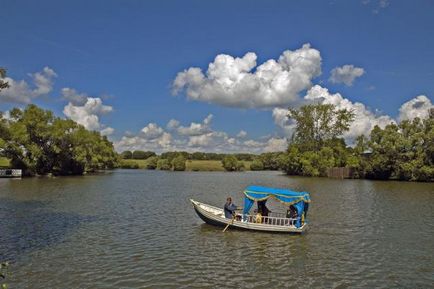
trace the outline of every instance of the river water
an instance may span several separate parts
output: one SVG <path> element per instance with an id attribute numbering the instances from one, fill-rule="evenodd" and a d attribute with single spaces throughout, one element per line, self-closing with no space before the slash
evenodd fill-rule
<path id="1" fill-rule="evenodd" d="M 278 172 L 251 172 L 235 173 L 213 172 L 171 172 L 136 170 L 118 170 L 102 174 L 82 177 L 32 178 L 18 180 L 0 179 L 0 259 L 11 263 L 7 279 L 10 288 L 270 288 L 392 288 L 432 288 L 434 281 L 434 184 L 291 177 L 285 176 Z M 242 205 L 242 189 L 250 184 L 290 188 L 311 193 L 312 202 L 309 213 L 310 230 L 304 235 L 271 234 L 228 229 L 224 234 L 220 228 L 204 224 L 195 213 L 189 202 L 190 198 L 219 206 L 224 204 L 226 196 L 231 195 L 236 203 Z M 283 209 L 280 204 L 271 205 L 271 210 Z"/>

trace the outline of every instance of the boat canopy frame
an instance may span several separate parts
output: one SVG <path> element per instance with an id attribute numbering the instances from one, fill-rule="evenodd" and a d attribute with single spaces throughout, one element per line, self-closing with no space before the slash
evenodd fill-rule
<path id="1" fill-rule="evenodd" d="M 292 205 L 296 208 L 298 217 L 294 225 L 298 228 L 302 226 L 302 222 L 301 220 L 306 218 L 309 205 L 311 200 L 309 192 L 299 192 L 293 191 L 286 189 L 274 188 L 258 186 L 248 186 L 244 191 L 244 201 L 243 216 L 247 216 L 255 201 L 264 201 L 273 198 L 286 205 Z"/>

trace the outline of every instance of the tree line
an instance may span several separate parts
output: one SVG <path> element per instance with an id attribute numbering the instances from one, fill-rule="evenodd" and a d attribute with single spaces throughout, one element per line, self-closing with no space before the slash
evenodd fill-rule
<path id="1" fill-rule="evenodd" d="M 22 169 L 24 175 L 44 175 L 48 174 L 61 175 L 78 175 L 94 171 L 113 168 L 117 166 L 118 156 L 109 140 L 98 132 L 86 130 L 83 126 L 69 119 L 56 118 L 51 111 L 45 110 L 31 104 L 23 110 L 16 108 L 12 109 L 7 119 L 0 112 L 0 155 L 9 159 L 12 167 Z"/>

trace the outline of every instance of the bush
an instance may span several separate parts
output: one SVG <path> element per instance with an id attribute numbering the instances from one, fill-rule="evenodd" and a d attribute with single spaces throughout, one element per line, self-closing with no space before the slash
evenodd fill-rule
<path id="1" fill-rule="evenodd" d="M 160 170 L 171 170 L 171 165 L 168 159 L 159 159 L 157 163 L 157 168 Z"/>
<path id="2" fill-rule="evenodd" d="M 251 163 L 250 168 L 253 171 L 259 171 L 264 169 L 264 166 L 261 160 L 257 159 L 256 159 Z"/>
<path id="3" fill-rule="evenodd" d="M 139 165 L 137 163 L 131 162 L 121 161 L 120 166 L 121 168 L 126 169 L 139 169 Z"/>
<path id="4" fill-rule="evenodd" d="M 131 159 L 133 154 L 132 153 L 131 151 L 125 151 L 121 153 L 121 158 L 124 159 Z"/>
<path id="5" fill-rule="evenodd" d="M 244 162 L 240 161 L 237 161 L 237 167 L 236 165 L 237 171 L 243 171 L 245 170 L 245 166 Z"/>
<path id="6" fill-rule="evenodd" d="M 153 156 L 157 156 L 156 155 L 155 153 L 150 151 L 145 151 L 137 150 L 132 153 L 132 158 L 135 159 L 147 159 Z"/>
<path id="7" fill-rule="evenodd" d="M 172 161 L 173 170 L 176 171 L 185 171 L 186 167 L 186 160 L 182 155 L 178 155 L 180 156 L 175 157 Z"/>
<path id="8" fill-rule="evenodd" d="M 230 155 L 223 157 L 222 164 L 224 169 L 231 172 L 232 171 L 238 171 L 239 169 L 239 164 L 237 158 L 231 155 Z M 244 164 L 243 165 L 244 167 Z"/>
<path id="9" fill-rule="evenodd" d="M 157 167 L 158 161 L 158 157 L 154 156 L 155 157 L 150 157 L 147 161 L 147 163 L 146 168 L 152 170 L 156 169 Z"/>

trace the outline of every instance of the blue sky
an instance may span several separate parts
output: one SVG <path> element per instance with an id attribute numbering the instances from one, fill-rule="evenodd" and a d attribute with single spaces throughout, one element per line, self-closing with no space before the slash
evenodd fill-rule
<path id="1" fill-rule="evenodd" d="M 172 1 L 20 1 L 2 0 L 2 29 L 0 49 L 0 65 L 7 68 L 9 76 L 18 87 L 21 80 L 26 82 L 28 90 L 5 91 L 0 96 L 0 110 L 5 111 L 15 106 L 21 107 L 30 102 L 55 111 L 57 115 L 79 120 L 93 115 L 97 116 L 97 124 L 88 126 L 94 129 L 112 128 L 110 136 L 119 149 L 153 149 L 158 151 L 178 149 L 214 151 L 224 150 L 260 152 L 282 146 L 284 138 L 289 136 L 293 128 L 292 122 L 278 118 L 279 109 L 300 105 L 312 86 L 327 101 L 344 106 L 347 100 L 353 104 L 361 102 L 365 107 L 359 108 L 360 114 L 373 113 L 367 119 L 361 120 L 348 139 L 370 127 L 365 123 L 382 124 L 399 119 L 406 115 L 418 115 L 417 107 L 430 107 L 434 89 L 434 20 L 434 1 L 363 0 L 359 1 Z M 320 73 L 308 74 L 308 84 L 298 86 L 294 93 L 274 95 L 277 101 L 266 105 L 258 98 L 247 105 L 241 104 L 251 91 L 238 88 L 229 89 L 227 97 L 212 92 L 195 87 L 193 93 L 200 93 L 199 98 L 188 95 L 187 89 L 193 85 L 191 78 L 180 87 L 177 95 L 172 95 L 173 84 L 178 74 L 192 67 L 200 67 L 209 85 L 212 81 L 206 71 L 217 55 L 225 54 L 239 59 L 249 52 L 256 53 L 256 63 L 247 74 L 256 76 L 258 66 L 271 59 L 278 60 L 284 51 L 297 51 L 307 43 L 320 54 Z M 39 75 L 46 80 L 39 91 L 35 90 L 35 74 L 46 68 L 50 68 Z M 95 109 L 83 112 L 87 97 L 102 100 L 93 102 Z M 173 118 L 179 122 L 169 129 L 165 125 Z M 62 94 L 63 88 L 70 88 L 69 100 Z M 237 105 L 229 104 L 228 98 L 238 98 Z M 241 130 L 248 133 L 244 137 L 235 137 Z M 336 76 L 332 82 L 331 71 L 336 68 Z M 23 99 L 18 93 L 28 93 L 29 97 Z M 410 102 L 400 114 L 403 103 Z M 336 92 L 343 98 L 336 102 Z M 206 124 L 203 119 L 212 114 Z M 242 72 L 237 80 L 247 75 Z"/>

